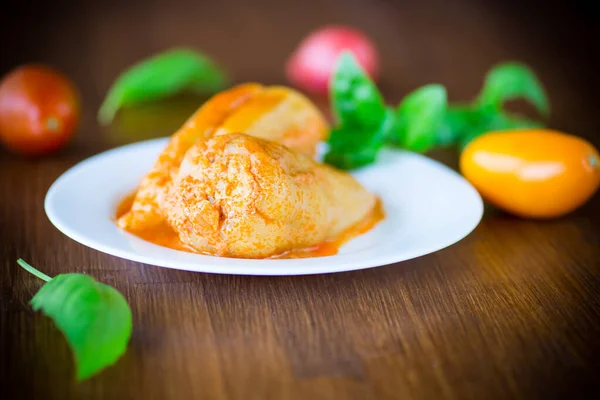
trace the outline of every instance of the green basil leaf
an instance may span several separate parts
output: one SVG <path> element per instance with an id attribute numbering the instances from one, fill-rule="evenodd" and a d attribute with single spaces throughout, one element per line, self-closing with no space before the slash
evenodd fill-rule
<path id="1" fill-rule="evenodd" d="M 333 76 L 330 85 L 330 96 L 331 106 L 338 125 L 331 130 L 328 141 L 329 149 L 324 158 L 325 162 L 338 168 L 345 169 L 351 169 L 360 167 L 373 163 L 386 138 L 394 127 L 395 121 L 394 113 L 386 108 L 383 99 L 376 86 L 356 61 L 352 53 L 345 51 L 338 58 Z"/>
<path id="2" fill-rule="evenodd" d="M 187 90 L 205 94 L 213 93 L 223 89 L 229 80 L 226 74 L 208 57 L 198 52 L 184 48 L 176 48 L 154 56 L 135 64 L 120 75 L 110 89 L 98 112 L 98 120 L 103 125 L 110 124 L 120 107 L 133 105 L 156 100 Z"/>
<path id="3" fill-rule="evenodd" d="M 396 143 L 409 150 L 417 152 L 425 152 L 429 150 L 439 143 L 439 137 L 443 126 L 447 105 L 447 97 L 445 88 L 441 85 L 435 84 L 430 84 L 418 89 L 406 96 L 400 104 L 397 111 Z"/>
<path id="4" fill-rule="evenodd" d="M 440 146 L 448 146 L 457 144 L 462 137 L 469 135 L 472 130 L 479 131 L 482 121 L 482 114 L 480 111 L 469 106 L 461 105 L 455 105 L 448 107 L 442 126 L 442 127 L 438 136 L 438 142 Z"/>
<path id="5" fill-rule="evenodd" d="M 506 113 L 498 113 L 491 116 L 487 123 L 487 131 L 489 132 L 493 131 L 512 130 L 523 129 L 540 128 L 544 127 L 544 124 L 538 121 L 532 120 L 521 116 L 513 115 Z"/>
<path id="6" fill-rule="evenodd" d="M 394 128 L 396 119 L 394 110 L 389 109 L 385 112 L 384 117 L 378 128 L 374 130 L 368 131 L 361 130 L 353 127 L 341 127 L 332 129 L 329 142 L 329 149 L 324 158 L 324 162 L 341 169 L 348 170 L 362 167 L 371 164 L 375 162 L 379 151 L 384 144 L 386 139 Z"/>
<path id="7" fill-rule="evenodd" d="M 96 281 L 87 275 L 70 273 L 58 275 L 47 282 L 37 293 L 30 302 L 35 311 L 41 310 L 44 314 L 52 319 L 58 328 L 64 335 L 74 354 L 76 364 L 77 378 L 81 380 L 89 377 L 117 361 L 126 350 L 131 335 L 132 325 L 132 315 L 129 307 L 125 299 L 116 289 Z M 35 269 L 20 259 L 19 264 L 30 271 Z"/>
<path id="8" fill-rule="evenodd" d="M 371 147 L 365 147 L 365 148 L 352 152 L 340 152 L 332 150 L 326 153 L 324 158 L 324 162 L 340 169 L 348 170 L 357 168 L 371 164 L 375 162 L 379 148 Z M 342 130 L 335 130 L 343 135 L 347 133 Z"/>
<path id="9" fill-rule="evenodd" d="M 538 112 L 544 116 L 548 116 L 550 109 L 549 102 L 542 86 L 540 82 L 532 70 L 520 63 L 505 63 L 495 67 L 488 72 L 482 89 L 476 101 L 479 108 L 500 110 L 504 102 L 512 99 L 523 98 L 531 103 L 537 108 Z"/>
<path id="10" fill-rule="evenodd" d="M 498 113 L 482 114 L 478 114 L 478 120 L 473 120 L 466 128 L 461 131 L 459 142 L 460 149 L 464 149 L 472 140 L 485 133 L 497 131 L 538 128 L 544 127 L 542 123 L 524 117 L 513 115 L 503 112 L 496 112 Z"/>
<path id="11" fill-rule="evenodd" d="M 343 126 L 350 126 L 354 128 L 377 129 L 385 116 L 385 103 L 377 87 L 357 62 L 351 52 L 344 50 L 337 59 L 333 76 L 330 85 L 330 94 L 332 110 L 337 120 L 337 124 Z"/>

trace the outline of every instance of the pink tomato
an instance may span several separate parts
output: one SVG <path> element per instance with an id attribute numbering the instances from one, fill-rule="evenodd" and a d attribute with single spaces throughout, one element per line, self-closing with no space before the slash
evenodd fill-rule
<path id="1" fill-rule="evenodd" d="M 328 91 L 328 84 L 334 68 L 338 55 L 345 50 L 351 51 L 359 63 L 370 77 L 376 81 L 379 71 L 379 54 L 373 42 L 362 32 L 354 27 L 338 26 L 327 26 L 312 32 L 303 40 L 287 62 L 286 67 L 287 78 L 296 86 L 308 92 L 320 95 L 326 95 Z"/>

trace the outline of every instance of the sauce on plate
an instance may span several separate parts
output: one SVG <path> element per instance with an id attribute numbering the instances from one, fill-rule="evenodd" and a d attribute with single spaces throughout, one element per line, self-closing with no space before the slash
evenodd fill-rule
<path id="1" fill-rule="evenodd" d="M 318 257 L 329 256 L 337 254 L 341 246 L 356 237 L 369 231 L 378 223 L 384 219 L 385 215 L 381 201 L 378 199 L 376 205 L 371 212 L 362 220 L 341 233 L 337 238 L 330 240 L 309 248 L 295 249 L 276 255 L 266 258 L 271 259 L 285 259 Z M 130 233 L 144 240 L 157 245 L 177 250 L 200 254 L 181 243 L 177 234 L 165 221 L 160 224 L 142 231 L 127 231 Z M 123 199 L 118 205 L 115 217 L 119 218 L 130 210 L 135 196 L 135 192 Z"/>

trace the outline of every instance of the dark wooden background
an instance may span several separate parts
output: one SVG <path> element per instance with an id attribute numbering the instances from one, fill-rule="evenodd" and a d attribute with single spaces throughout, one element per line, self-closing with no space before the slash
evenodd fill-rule
<path id="1" fill-rule="evenodd" d="M 8 0 L 0 12 L 0 74 L 26 61 L 44 62 L 60 68 L 77 82 L 85 106 L 82 124 L 74 143 L 56 156 L 34 161 L 0 151 L 0 389 L 3 398 L 92 399 L 98 398 L 189 399 L 380 399 L 389 398 L 440 399 L 578 398 L 598 395 L 600 360 L 600 195 L 570 216 L 549 222 L 524 221 L 489 209 L 479 227 L 468 238 L 445 250 L 397 265 L 340 274 L 283 278 L 212 275 L 168 270 L 118 259 L 81 246 L 58 232 L 48 221 L 41 206 L 47 189 L 62 172 L 88 156 L 124 143 L 167 134 L 197 106 L 198 100 L 183 99 L 162 106 L 158 120 L 153 105 L 123 115 L 112 129 L 100 129 L 94 115 L 110 83 L 122 69 L 141 58 L 174 45 L 189 44 L 205 50 L 223 63 L 239 82 L 247 80 L 286 84 L 282 64 L 301 37 L 311 29 L 330 22 L 353 24 L 367 30 L 378 44 L 382 54 L 382 89 L 391 103 L 419 85 L 436 81 L 447 86 L 452 100 L 467 100 L 475 95 L 489 66 L 511 58 L 529 63 L 547 87 L 553 106 L 550 126 L 585 137 L 600 146 L 597 64 L 599 28 L 593 13 L 584 2 L 423 1 L 419 2 L 365 1 L 238 1 L 32 2 Z M 91 380 L 76 384 L 69 349 L 51 321 L 31 311 L 28 302 L 43 282 L 22 271 L 15 262 L 20 256 L 50 275 L 66 272 L 84 272 L 123 291 L 133 310 L 134 330 L 128 353 L 117 364 Z M 457 157 L 450 152 L 439 152 L 432 155 L 454 167 Z"/>

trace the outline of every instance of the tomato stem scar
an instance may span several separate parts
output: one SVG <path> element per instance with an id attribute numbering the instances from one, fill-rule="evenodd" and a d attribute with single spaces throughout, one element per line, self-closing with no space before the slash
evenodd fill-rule
<path id="1" fill-rule="evenodd" d="M 56 131 L 59 127 L 59 122 L 57 118 L 55 117 L 49 117 L 46 121 L 46 126 L 49 130 Z"/>

